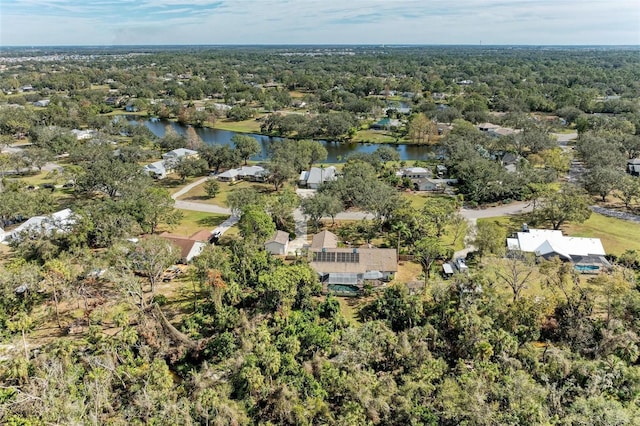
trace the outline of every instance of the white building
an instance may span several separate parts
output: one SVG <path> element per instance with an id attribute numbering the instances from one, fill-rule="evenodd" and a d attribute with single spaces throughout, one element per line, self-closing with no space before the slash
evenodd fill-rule
<path id="1" fill-rule="evenodd" d="M 537 256 L 543 257 L 547 259 L 555 257 L 578 264 L 600 265 L 609 266 L 609 262 L 604 257 L 606 253 L 599 238 L 570 237 L 564 236 L 560 230 L 529 229 L 523 225 L 523 231 L 517 233 L 511 238 L 507 238 L 507 246 L 509 250 L 516 251 L 521 251 L 527 253 L 533 253 Z"/>
<path id="2" fill-rule="evenodd" d="M 312 167 L 309 171 L 305 171 L 301 172 L 299 179 L 299 183 L 301 186 L 305 186 L 310 189 L 316 189 L 323 183 L 336 180 L 336 168 L 333 166 L 324 168 Z"/>
<path id="3" fill-rule="evenodd" d="M 159 161 L 143 166 L 143 170 L 152 177 L 158 179 L 162 179 L 166 178 L 167 172 L 163 161 Z"/>
<path id="4" fill-rule="evenodd" d="M 48 234 L 55 232 L 60 232 L 65 233 L 69 231 L 76 221 L 71 209 L 65 209 L 46 216 L 34 216 L 10 232 L 0 232 L 0 241 L 7 243 L 11 240 L 19 238 L 22 233 L 32 231 L 43 231 Z"/>
<path id="5" fill-rule="evenodd" d="M 272 238 L 265 243 L 265 249 L 270 253 L 274 255 L 283 255 L 287 253 L 288 244 L 289 240 L 289 233 L 282 231 L 278 230 L 272 237 Z"/>

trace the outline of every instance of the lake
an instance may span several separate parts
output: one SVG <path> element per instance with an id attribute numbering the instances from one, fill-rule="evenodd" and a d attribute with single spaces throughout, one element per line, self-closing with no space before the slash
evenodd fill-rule
<path id="1" fill-rule="evenodd" d="M 379 144 L 333 142 L 320 140 L 324 145 L 328 153 L 326 162 L 333 163 L 344 162 L 350 154 L 359 152 L 364 153 L 372 153 L 378 148 Z M 135 116 L 124 116 L 130 124 L 143 124 L 159 137 L 164 136 L 168 125 L 179 134 L 185 135 L 188 127 L 175 122 L 153 118 L 142 118 Z M 403 144 L 393 145 L 387 145 L 394 148 L 399 154 L 401 160 L 425 160 L 436 157 L 433 147 Z M 194 128 L 197 135 L 207 144 L 215 144 L 232 145 L 231 139 L 237 133 L 232 131 L 210 128 Z M 255 134 L 247 134 L 258 140 L 262 148 L 262 152 L 250 159 L 258 161 L 268 159 L 268 149 L 271 142 L 283 140 L 281 138 Z"/>

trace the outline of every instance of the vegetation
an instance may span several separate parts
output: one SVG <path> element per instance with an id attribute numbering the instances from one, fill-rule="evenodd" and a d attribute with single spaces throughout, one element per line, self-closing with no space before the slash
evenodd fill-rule
<path id="1" fill-rule="evenodd" d="M 342 56 L 342 47 L 310 52 L 302 47 L 166 50 L 150 47 L 135 52 L 81 48 L 52 62 L 37 52 L 2 49 L 7 60 L 0 72 L 0 234 L 30 218 L 70 207 L 73 220 L 31 228 L 0 249 L 0 423 L 11 425 L 78 424 L 348 425 L 493 424 L 635 424 L 638 420 L 640 315 L 638 225 L 591 213 L 590 205 L 616 200 L 625 212 L 638 211 L 639 179 L 626 173 L 627 161 L 640 155 L 640 59 L 635 49 L 374 48 L 369 45 Z M 369 244 L 396 249 L 403 265 L 392 284 L 362 286 L 364 295 L 351 303 L 327 293 L 304 253 L 292 260 L 268 255 L 263 245 L 278 229 L 291 234 L 302 224 L 297 207 L 316 229 L 330 225 L 343 247 Z M 571 263 L 533 258 L 505 251 L 504 239 L 514 225 L 506 219 L 478 220 L 468 271 L 445 279 L 436 273 L 464 244 L 468 226 L 459 209 L 485 204 L 509 205 L 514 200 L 528 200 L 532 208 L 525 220 L 574 235 L 602 237 L 612 267 L 598 275 L 579 275 Z M 188 264 L 181 264 L 184 250 L 160 235 L 164 230 L 187 236 L 219 226 L 229 216 L 177 210 L 171 194 L 195 178 L 245 165 L 263 149 L 253 136 L 236 134 L 230 144 L 204 144 L 195 129 L 207 125 L 281 136 L 268 144 L 267 182 L 219 182 L 211 177 L 181 198 L 228 207 L 239 222 Z M 342 159 L 338 178 L 321 184 L 315 196 L 300 200 L 291 187 L 302 171 L 326 161 L 328 144 L 359 140 L 434 146 L 427 157 L 413 164 L 439 180 L 434 195 L 414 194 L 414 179 L 397 174 L 401 161 L 396 149 L 386 145 Z M 153 180 L 142 168 L 177 148 L 195 149 L 199 155 L 164 162 L 169 177 Z M 180 124 L 183 134 L 168 128 L 161 137 L 120 116 L 129 112 Z M 557 144 L 551 133 L 577 131 L 575 148 Z M 479 124 L 487 121 L 508 130 L 494 134 Z M 335 221 L 342 211 L 369 220 Z M 51 100 L 46 108 L 32 105 L 41 98 Z"/>

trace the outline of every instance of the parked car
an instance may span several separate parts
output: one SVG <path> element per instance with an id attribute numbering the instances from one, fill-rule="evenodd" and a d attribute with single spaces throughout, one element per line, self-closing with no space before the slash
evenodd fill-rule
<path id="1" fill-rule="evenodd" d="M 467 266 L 464 258 L 458 258 L 456 259 L 455 260 L 455 265 L 459 272 L 468 272 L 469 269 L 468 266 Z"/>

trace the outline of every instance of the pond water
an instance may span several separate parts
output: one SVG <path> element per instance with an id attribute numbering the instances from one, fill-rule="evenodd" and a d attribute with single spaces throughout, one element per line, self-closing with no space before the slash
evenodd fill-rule
<path id="1" fill-rule="evenodd" d="M 321 140 L 328 152 L 327 162 L 332 163 L 344 162 L 350 154 L 358 152 L 365 153 L 372 153 L 378 148 L 379 144 L 353 143 L 344 143 Z M 163 137 L 168 126 L 179 134 L 185 135 L 188 127 L 175 122 L 150 118 L 142 118 L 135 116 L 124 116 L 130 124 L 143 124 L 153 132 L 157 137 Z M 441 157 L 432 147 L 402 144 L 389 145 L 398 151 L 401 160 L 425 160 L 436 157 Z M 194 128 L 196 133 L 206 144 L 219 144 L 232 145 L 231 138 L 237 133 L 232 131 L 209 128 Z M 255 134 L 248 134 L 260 142 L 262 149 L 261 153 L 250 159 L 258 161 L 267 159 L 269 144 L 283 139 L 281 138 Z"/>

